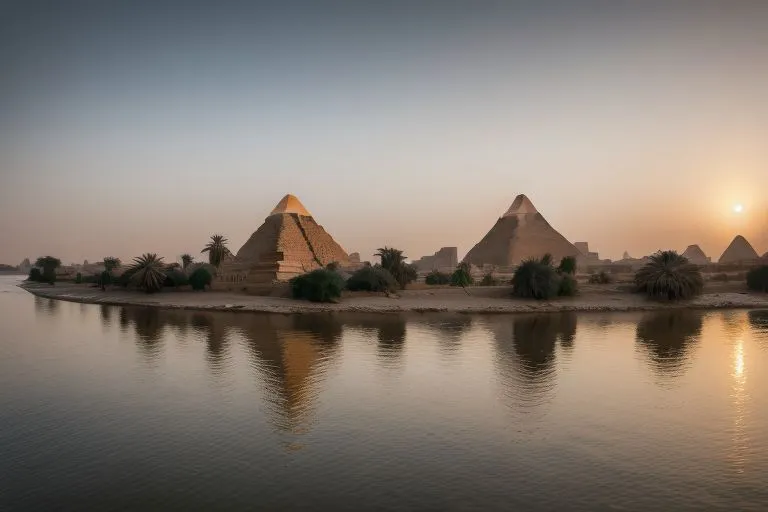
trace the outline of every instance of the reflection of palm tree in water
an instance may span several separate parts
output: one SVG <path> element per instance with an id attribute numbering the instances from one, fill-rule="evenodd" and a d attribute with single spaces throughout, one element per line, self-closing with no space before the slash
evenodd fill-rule
<path id="1" fill-rule="evenodd" d="M 575 337 L 577 322 L 576 314 L 571 313 L 530 315 L 492 321 L 492 327 L 496 344 L 496 365 L 505 394 L 515 408 L 536 408 L 550 400 L 556 384 L 555 351 L 558 340 L 563 348 L 571 349 Z"/>
<path id="2" fill-rule="evenodd" d="M 35 296 L 34 299 L 35 308 L 36 312 L 48 316 L 55 316 L 60 308 L 60 301 L 53 299 L 46 299 L 41 297 Z"/>
<path id="3" fill-rule="evenodd" d="M 161 319 L 161 311 L 153 307 L 122 307 L 119 316 L 121 326 L 126 328 L 132 324 L 135 330 L 137 344 L 148 360 L 153 361 L 157 359 L 162 349 L 162 345 L 163 323 Z"/>
<path id="4" fill-rule="evenodd" d="M 227 351 L 226 343 L 227 329 L 228 328 L 225 320 L 216 314 L 204 312 L 196 312 L 191 314 L 189 322 L 194 333 L 204 339 L 208 360 L 214 372 L 219 373 L 223 370 L 223 361 Z"/>
<path id="5" fill-rule="evenodd" d="M 651 312 L 644 315 L 637 324 L 636 333 L 636 340 L 650 362 L 652 370 L 660 377 L 679 377 L 685 370 L 691 344 L 699 339 L 703 324 L 703 316 L 701 312 L 687 310 Z"/>
<path id="6" fill-rule="evenodd" d="M 111 325 L 113 306 L 105 305 L 103 304 L 99 306 L 100 316 L 102 323 L 104 327 L 108 327 Z"/>
<path id="7" fill-rule="evenodd" d="M 331 315 L 307 315 L 283 316 L 261 315 L 241 315 L 237 323 L 247 341 L 252 357 L 252 365 L 259 374 L 265 385 L 266 399 L 275 415 L 275 424 L 281 430 L 298 433 L 304 430 L 311 421 L 311 413 L 319 391 L 318 387 L 337 348 L 337 342 L 341 335 L 341 323 Z"/>
<path id="8" fill-rule="evenodd" d="M 406 334 L 406 320 L 402 315 L 396 314 L 387 315 L 375 314 L 370 315 L 362 314 L 345 317 L 344 324 L 350 327 L 359 329 L 368 334 L 375 334 L 377 341 L 377 356 L 384 365 L 398 365 L 401 361 L 401 357 L 405 346 Z"/>
<path id="9" fill-rule="evenodd" d="M 442 316 L 426 317 L 424 323 L 431 329 L 437 333 L 440 353 L 444 356 L 453 356 L 457 354 L 461 343 L 461 339 L 464 334 L 472 326 L 472 317 L 465 315 L 458 315 Z"/>

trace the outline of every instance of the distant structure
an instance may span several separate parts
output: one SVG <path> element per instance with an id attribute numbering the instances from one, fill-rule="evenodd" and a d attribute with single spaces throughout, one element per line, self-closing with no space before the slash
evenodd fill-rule
<path id="1" fill-rule="evenodd" d="M 349 266 L 349 257 L 340 245 L 316 222 L 311 214 L 295 196 L 287 194 L 275 207 L 263 223 L 233 257 L 223 263 L 217 276 L 218 281 L 235 283 L 245 281 L 256 284 L 269 284 L 275 281 L 285 281 L 295 276 L 327 265 L 334 262 L 343 267 Z"/>
<path id="2" fill-rule="evenodd" d="M 686 249 L 682 254 L 682 256 L 688 259 L 692 263 L 699 265 L 705 265 L 711 263 L 711 258 L 707 256 L 699 246 L 700 245 L 689 245 Z"/>
<path id="3" fill-rule="evenodd" d="M 19 265 L 17 268 L 19 272 L 26 274 L 28 274 L 30 271 L 32 267 L 30 260 L 26 257 Z"/>
<path id="4" fill-rule="evenodd" d="M 577 266 L 582 267 L 597 266 L 607 263 L 600 260 L 598 252 L 590 252 L 588 242 L 575 242 L 574 245 L 579 252 L 577 256 Z"/>
<path id="5" fill-rule="evenodd" d="M 723 253 L 717 263 L 737 263 L 756 260 L 760 257 L 755 250 L 747 240 L 742 235 L 737 235 Z"/>
<path id="6" fill-rule="evenodd" d="M 412 263 L 417 269 L 418 271 L 427 272 L 434 270 L 454 270 L 458 264 L 458 252 L 457 247 L 443 247 L 431 256 L 424 256 Z"/>
<path id="7" fill-rule="evenodd" d="M 622 260 L 631 260 L 635 258 L 632 258 L 628 252 L 629 251 L 624 251 L 623 255 L 622 256 Z"/>
<path id="8" fill-rule="evenodd" d="M 510 207 L 479 243 L 468 252 L 463 261 L 478 266 L 490 265 L 502 267 L 512 267 L 530 257 L 540 257 L 547 253 L 552 255 L 555 262 L 566 256 L 579 256 L 579 250 L 549 224 L 525 195 L 521 194 L 517 196 Z"/>

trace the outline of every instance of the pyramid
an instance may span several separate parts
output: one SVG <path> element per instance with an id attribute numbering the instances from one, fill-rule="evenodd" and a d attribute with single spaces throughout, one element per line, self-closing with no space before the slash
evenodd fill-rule
<path id="1" fill-rule="evenodd" d="M 579 250 L 552 227 L 537 210 L 533 204 L 524 194 L 517 196 L 510 207 L 479 243 L 468 252 L 463 261 L 479 266 L 486 265 L 509 267 L 517 265 L 524 260 L 533 257 L 540 257 L 548 253 L 552 255 L 554 261 L 558 262 L 564 256 L 579 256 Z"/>
<path id="2" fill-rule="evenodd" d="M 343 266 L 349 262 L 349 257 L 342 247 L 316 222 L 309 212 L 295 196 L 288 194 L 281 200 L 262 224 L 239 250 L 232 262 L 226 266 L 224 280 L 242 280 L 259 283 L 287 280 L 295 276 L 336 262 Z"/>
<path id="3" fill-rule="evenodd" d="M 705 265 L 711 262 L 710 258 L 706 256 L 702 249 L 697 245 L 689 245 L 686 249 L 682 254 L 682 256 L 688 259 L 692 263 L 699 265 Z"/>
<path id="4" fill-rule="evenodd" d="M 755 260 L 759 257 L 756 251 L 744 237 L 738 234 L 733 240 L 717 262 L 722 263 L 735 263 L 744 261 Z"/>

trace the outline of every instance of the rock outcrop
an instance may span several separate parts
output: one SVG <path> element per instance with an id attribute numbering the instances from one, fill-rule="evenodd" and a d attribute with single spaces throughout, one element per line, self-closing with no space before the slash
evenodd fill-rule
<path id="1" fill-rule="evenodd" d="M 747 240 L 742 236 L 738 234 L 733 240 L 718 260 L 719 263 L 736 263 L 756 260 L 760 257 L 755 250 Z"/>
<path id="2" fill-rule="evenodd" d="M 479 266 L 489 265 L 501 267 L 512 267 L 531 257 L 540 257 L 548 253 L 557 261 L 565 256 L 579 256 L 579 250 L 548 223 L 526 196 L 521 194 L 517 196 L 510 207 L 478 244 L 473 247 L 462 261 Z"/>

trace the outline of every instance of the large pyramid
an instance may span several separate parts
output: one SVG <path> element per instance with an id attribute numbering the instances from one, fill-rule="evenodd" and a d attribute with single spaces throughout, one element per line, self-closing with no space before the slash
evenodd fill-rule
<path id="1" fill-rule="evenodd" d="M 759 258 L 758 254 L 748 241 L 742 236 L 738 235 L 733 240 L 717 262 L 722 263 L 736 263 L 746 261 L 755 260 Z"/>
<path id="2" fill-rule="evenodd" d="M 478 244 L 474 246 L 464 258 L 465 262 L 476 265 L 491 265 L 505 267 L 515 266 L 524 260 L 533 257 L 540 257 L 547 253 L 551 254 L 555 262 L 565 256 L 578 256 L 580 251 L 549 224 L 525 195 L 521 194 L 517 196 L 510 207 Z"/>
<path id="3" fill-rule="evenodd" d="M 689 245 L 683 253 L 682 256 L 688 259 L 692 263 L 699 265 L 705 265 L 711 262 L 711 260 L 703 251 L 698 245 Z"/>
<path id="4" fill-rule="evenodd" d="M 310 213 L 295 196 L 288 194 L 280 201 L 263 223 L 240 249 L 227 270 L 239 275 L 229 280 L 246 280 L 252 282 L 260 282 L 283 281 L 302 273 L 325 266 L 333 262 L 345 265 L 349 260 L 347 253 L 314 219 Z"/>

